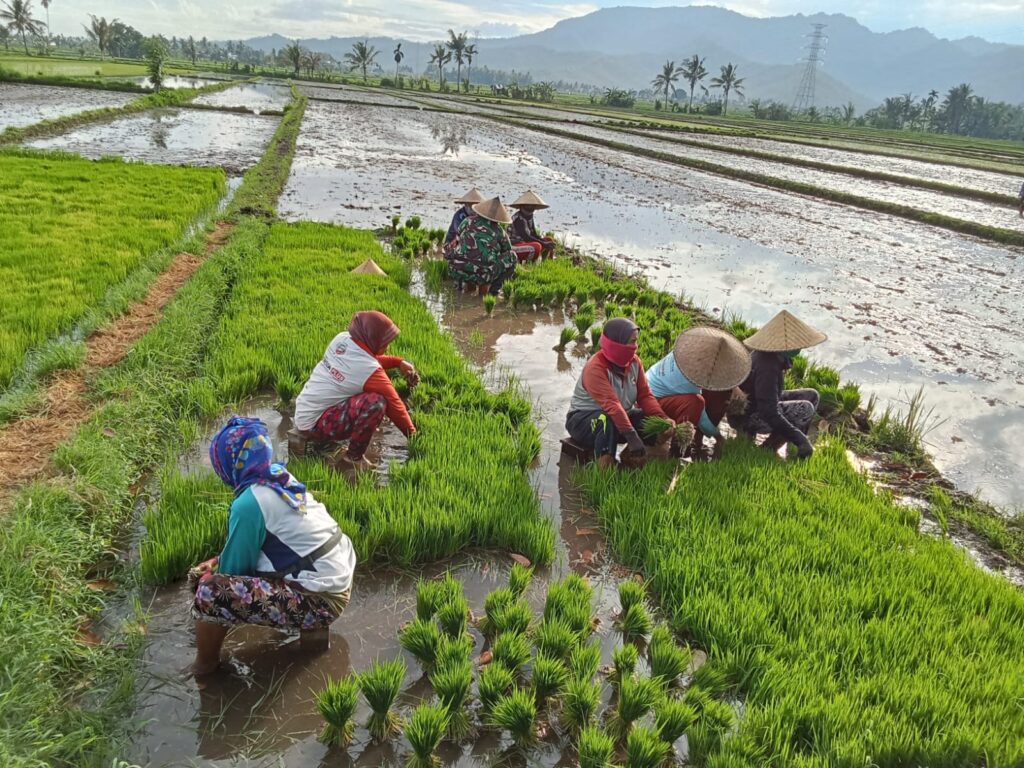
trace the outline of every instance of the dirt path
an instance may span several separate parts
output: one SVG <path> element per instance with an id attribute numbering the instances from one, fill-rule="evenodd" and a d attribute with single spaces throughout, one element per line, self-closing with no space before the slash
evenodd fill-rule
<path id="1" fill-rule="evenodd" d="M 49 467 L 52 454 L 91 414 L 96 406 L 87 399 L 88 383 L 98 371 L 121 361 L 133 345 L 158 322 L 167 303 L 189 279 L 208 256 L 224 245 L 234 225 L 220 221 L 208 236 L 202 257 L 186 252 L 177 254 L 167 269 L 156 278 L 145 297 L 107 325 L 97 330 L 87 339 L 84 363 L 77 369 L 59 372 L 52 377 L 45 391 L 44 404 L 36 414 L 13 422 L 0 431 L 0 466 L 5 467 L 0 479 L 0 513 L 6 508 L 11 491 L 42 475 Z"/>

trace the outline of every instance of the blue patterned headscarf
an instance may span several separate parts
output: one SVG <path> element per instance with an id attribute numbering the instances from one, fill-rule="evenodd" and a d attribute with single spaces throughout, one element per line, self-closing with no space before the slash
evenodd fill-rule
<path id="1" fill-rule="evenodd" d="M 280 495 L 292 508 L 301 513 L 305 511 L 305 496 L 306 486 L 294 478 L 281 464 L 273 463 L 273 448 L 266 425 L 261 420 L 235 416 L 215 436 L 210 446 L 210 460 L 215 471 L 222 481 L 234 489 L 236 496 L 253 484 L 266 486 Z"/>

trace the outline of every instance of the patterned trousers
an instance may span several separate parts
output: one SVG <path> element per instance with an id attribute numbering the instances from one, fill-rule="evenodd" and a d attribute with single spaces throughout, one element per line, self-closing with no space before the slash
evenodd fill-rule
<path id="1" fill-rule="evenodd" d="M 319 418 L 314 428 L 309 434 L 313 439 L 325 442 L 337 442 L 348 439 L 349 443 L 348 453 L 350 458 L 357 459 L 362 457 L 374 433 L 384 419 L 386 404 L 385 398 L 381 394 L 365 392 L 350 398 L 342 404 L 328 408 Z"/>

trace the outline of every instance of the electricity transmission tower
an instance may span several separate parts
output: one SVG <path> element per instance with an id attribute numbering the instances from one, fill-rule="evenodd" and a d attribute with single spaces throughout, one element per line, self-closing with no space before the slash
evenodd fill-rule
<path id="1" fill-rule="evenodd" d="M 815 105 L 816 74 L 820 65 L 824 63 L 825 50 L 828 39 L 824 32 L 827 25 L 818 23 L 812 25 L 813 30 L 809 37 L 811 42 L 803 48 L 808 52 L 804 60 L 805 66 L 798 92 L 792 107 L 794 112 L 801 113 Z"/>

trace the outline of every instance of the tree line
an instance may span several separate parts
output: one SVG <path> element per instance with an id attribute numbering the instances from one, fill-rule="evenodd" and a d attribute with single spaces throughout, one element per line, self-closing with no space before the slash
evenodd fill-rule
<path id="1" fill-rule="evenodd" d="M 678 66 L 674 61 L 667 61 L 663 64 L 662 69 L 653 80 L 651 84 L 656 93 L 663 93 L 666 108 L 677 92 L 676 84 L 682 79 L 689 87 L 688 112 L 692 112 L 695 92 L 698 84 L 706 95 L 708 89 L 702 85 L 709 73 L 705 66 L 705 59 L 696 54 Z M 730 93 L 743 94 L 744 79 L 738 76 L 738 67 L 730 62 L 720 67 L 720 74 L 710 80 L 711 87 L 723 91 L 723 114 L 727 113 Z"/>
<path id="2" fill-rule="evenodd" d="M 872 128 L 905 129 L 996 139 L 1024 140 L 1024 106 L 991 101 L 975 94 L 970 83 L 960 83 L 942 96 L 934 89 L 918 100 L 911 94 L 886 98 L 881 105 L 865 113 L 862 122 Z"/>

